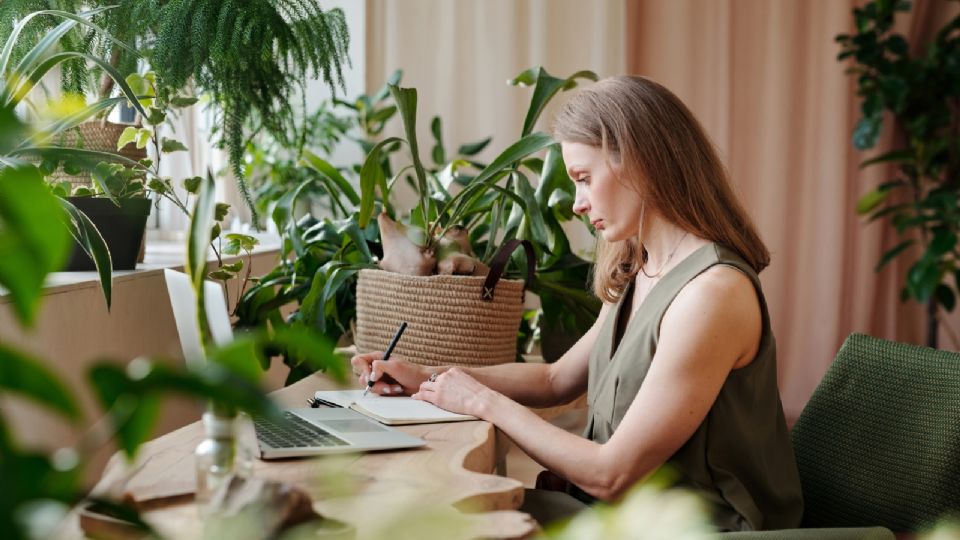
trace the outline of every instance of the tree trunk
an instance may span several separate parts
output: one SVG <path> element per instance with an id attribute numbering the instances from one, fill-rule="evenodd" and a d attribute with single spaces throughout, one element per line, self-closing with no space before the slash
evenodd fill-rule
<path id="1" fill-rule="evenodd" d="M 938 348 L 938 327 L 939 325 L 937 315 L 938 305 L 935 298 L 930 298 L 927 303 L 927 346 L 934 348 Z"/>

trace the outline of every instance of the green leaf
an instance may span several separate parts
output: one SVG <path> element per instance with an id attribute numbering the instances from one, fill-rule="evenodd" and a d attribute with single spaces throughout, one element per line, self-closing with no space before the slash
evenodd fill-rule
<path id="1" fill-rule="evenodd" d="M 180 108 L 188 107 L 193 105 L 198 102 L 198 98 L 189 96 L 175 96 L 168 101 L 173 107 Z"/>
<path id="2" fill-rule="evenodd" d="M 216 203 L 215 208 L 214 217 L 215 221 L 221 222 L 227 215 L 232 205 L 225 203 Z"/>
<path id="3" fill-rule="evenodd" d="M 9 291 L 15 313 L 20 322 L 26 326 L 31 326 L 34 322 L 44 281 L 48 273 L 61 269 L 69 252 L 70 240 L 64 223 L 65 217 L 58 201 L 46 186 L 38 170 L 34 167 L 14 168 L 0 168 L 0 285 Z"/>
<path id="4" fill-rule="evenodd" d="M 140 128 L 136 135 L 136 148 L 141 149 L 145 148 L 149 142 L 152 135 L 152 131 L 148 128 Z"/>
<path id="5" fill-rule="evenodd" d="M 117 151 L 121 150 L 125 146 L 137 139 L 137 135 L 138 129 L 133 126 L 129 126 L 124 129 L 119 138 L 117 144 Z"/>
<path id="6" fill-rule="evenodd" d="M 244 263 L 241 259 L 232 263 L 228 264 L 224 264 L 220 267 L 223 270 L 234 273 L 238 272 L 243 269 Z"/>
<path id="7" fill-rule="evenodd" d="M 189 149 L 180 142 L 176 140 L 163 137 L 161 141 L 161 152 L 166 153 L 181 151 L 186 151 Z"/>
<path id="8" fill-rule="evenodd" d="M 933 239 L 927 249 L 930 255 L 938 258 L 952 251 L 957 243 L 957 237 L 951 230 L 944 228 L 939 228 L 934 231 Z"/>
<path id="9" fill-rule="evenodd" d="M 60 200 L 61 205 L 66 211 L 69 217 L 68 224 L 68 230 L 75 240 L 94 263 L 98 273 L 107 308 L 110 309 L 112 302 L 112 259 L 108 246 L 97 228 L 89 218 L 67 200 Z"/>
<path id="10" fill-rule="evenodd" d="M 248 252 L 252 251 L 259 244 L 259 240 L 253 236 L 236 233 L 229 233 L 224 237 L 227 242 L 223 249 L 224 254 L 231 255 L 238 255 L 241 250 Z"/>
<path id="11" fill-rule="evenodd" d="M 445 151 L 442 140 L 441 125 L 441 120 L 439 116 L 435 116 L 431 123 L 431 129 L 435 142 L 431 153 L 434 163 L 439 166 L 444 164 L 446 161 Z"/>
<path id="12" fill-rule="evenodd" d="M 427 214 L 429 207 L 428 199 L 429 197 L 426 174 L 420 158 L 416 134 L 417 91 L 413 88 L 401 88 L 393 85 L 389 85 L 390 92 L 399 108 L 416 175 L 417 185 L 417 191 L 420 201 L 420 206 L 424 223 L 429 223 L 430 219 Z"/>
<path id="13" fill-rule="evenodd" d="M 534 190 L 526 176 L 518 172 L 516 175 L 516 189 L 518 194 L 524 201 L 524 214 L 531 227 L 533 238 L 538 245 L 550 245 L 550 235 L 539 206 Z"/>
<path id="14" fill-rule="evenodd" d="M 880 260 L 875 267 L 875 272 L 879 272 L 884 266 L 909 247 L 915 243 L 915 240 L 909 239 L 898 244 L 883 254 Z"/>
<path id="15" fill-rule="evenodd" d="M 203 178 L 199 176 L 196 176 L 185 179 L 183 182 L 184 187 L 188 193 L 197 194 L 199 190 Z"/>
<path id="16" fill-rule="evenodd" d="M 277 202 L 273 210 L 272 217 L 276 226 L 279 231 L 286 231 L 289 225 L 296 225 L 293 223 L 294 209 L 296 201 L 303 189 L 315 181 L 312 179 L 307 179 L 302 182 L 295 188 L 285 193 Z"/>
<path id="17" fill-rule="evenodd" d="M 854 147 L 858 150 L 865 150 L 873 147 L 876 143 L 880 133 L 880 129 L 882 125 L 882 114 L 878 114 L 873 116 L 865 116 L 859 120 L 854 130 L 853 137 L 853 141 Z"/>
<path id="18" fill-rule="evenodd" d="M 272 341 L 305 360 L 314 369 L 323 370 L 337 381 L 345 382 L 348 371 L 346 360 L 335 353 L 334 348 L 335 344 L 320 334 L 301 324 L 295 324 L 277 328 Z"/>
<path id="19" fill-rule="evenodd" d="M 215 185 L 212 175 L 208 170 L 206 178 L 201 182 L 198 196 L 191 217 L 187 248 L 187 263 L 185 269 L 190 278 L 197 298 L 198 334 L 203 337 L 201 344 L 207 343 L 208 329 L 205 313 L 204 288 L 203 284 L 206 274 L 208 247 L 210 240 L 211 230 L 214 224 L 215 198 Z"/>
<path id="20" fill-rule="evenodd" d="M 930 299 L 940 281 L 940 274 L 939 269 L 936 263 L 926 258 L 922 258 L 909 268 L 907 276 L 907 286 L 912 297 L 921 302 L 925 302 Z"/>
<path id="21" fill-rule="evenodd" d="M 472 143 L 461 145 L 458 149 L 458 155 L 469 156 L 473 156 L 484 150 L 492 140 L 492 136 L 485 139 Z"/>
<path id="22" fill-rule="evenodd" d="M 936 301 L 943 306 L 948 312 L 952 312 L 956 303 L 956 296 L 952 289 L 948 286 L 942 283 L 937 286 L 935 293 Z"/>
<path id="23" fill-rule="evenodd" d="M 0 387 L 7 391 L 24 396 L 61 414 L 71 421 L 77 421 L 80 417 L 80 412 L 71 392 L 60 380 L 54 372 L 46 367 L 40 360 L 0 343 Z"/>
<path id="24" fill-rule="evenodd" d="M 216 280 L 230 280 L 236 276 L 236 272 L 232 272 L 222 269 L 217 269 L 219 270 L 212 271 L 208 273 L 208 278 Z"/>
<path id="25" fill-rule="evenodd" d="M 864 161 L 860 163 L 859 168 L 863 169 L 868 166 L 879 163 L 908 163 L 913 161 L 915 156 L 913 151 L 909 149 L 901 149 L 883 153 L 873 158 Z"/>
<path id="26" fill-rule="evenodd" d="M 212 361 L 227 368 L 230 372 L 236 374 L 253 383 L 258 381 L 263 372 L 259 359 L 260 352 L 257 341 L 251 336 L 240 336 L 224 345 L 216 347 L 208 353 L 208 358 Z"/>
<path id="27" fill-rule="evenodd" d="M 349 182 L 340 173 L 335 167 L 312 152 L 305 149 L 302 163 L 333 181 L 342 193 L 346 195 L 351 204 L 356 205 L 360 203 L 360 198 Z"/>
<path id="28" fill-rule="evenodd" d="M 155 107 L 148 107 L 148 111 L 149 111 L 146 115 L 146 122 L 151 125 L 156 126 L 162 124 L 166 119 L 166 113 L 162 109 Z"/>
<path id="29" fill-rule="evenodd" d="M 140 445 L 150 437 L 159 412 L 159 400 L 157 396 L 143 391 L 130 391 L 140 385 L 131 382 L 129 378 L 117 365 L 107 369 L 96 365 L 89 373 L 90 382 L 101 405 L 107 412 L 113 426 L 120 447 L 129 458 L 133 457 Z M 145 361 L 134 360 L 133 365 Z"/>
<path id="30" fill-rule="evenodd" d="M 381 186 L 381 196 L 385 202 L 389 197 L 389 191 L 385 188 L 386 184 L 385 176 L 381 166 L 380 151 L 386 145 L 395 142 L 402 142 L 402 139 L 391 137 L 380 142 L 370 151 L 361 168 L 360 177 L 360 204 L 358 224 L 361 229 L 365 229 L 372 216 L 375 202 L 375 192 L 377 187 Z"/>
<path id="31" fill-rule="evenodd" d="M 878 206 L 886 200 L 890 192 L 889 191 L 875 190 L 867 193 L 859 200 L 856 207 L 856 211 L 858 215 L 865 215 L 870 213 Z"/>
<path id="32" fill-rule="evenodd" d="M 542 68 L 538 69 L 535 81 L 536 85 L 524 123 L 521 135 L 525 136 L 531 133 L 539 117 L 548 103 L 559 91 L 573 89 L 576 85 L 576 79 L 586 79 L 594 81 L 598 81 L 598 76 L 591 71 L 579 71 L 564 79 L 559 79 L 552 76 Z M 525 80 L 529 80 L 529 71 L 520 74 L 515 81 L 525 76 Z"/>

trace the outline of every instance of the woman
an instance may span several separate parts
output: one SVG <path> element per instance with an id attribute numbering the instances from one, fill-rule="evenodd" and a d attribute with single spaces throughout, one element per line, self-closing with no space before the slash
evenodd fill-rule
<path id="1" fill-rule="evenodd" d="M 559 113 L 554 127 L 570 177 L 576 185 L 574 212 L 588 216 L 599 237 L 593 290 L 605 303 L 594 326 L 555 364 L 512 364 L 473 369 L 425 367 L 400 360 L 379 361 L 380 353 L 357 355 L 351 362 L 362 380 L 375 379 L 374 391 L 383 394 L 408 394 L 452 411 L 471 414 L 495 424 L 537 462 L 568 482 L 566 493 L 529 490 L 524 507 L 543 523 L 595 500 L 615 500 L 638 481 L 667 462 L 679 472 L 683 483 L 700 491 L 713 505 L 715 523 L 724 531 L 787 528 L 798 526 L 802 511 L 799 479 L 777 389 L 775 345 L 757 273 L 769 264 L 769 254 L 729 186 L 724 169 L 697 120 L 673 94 L 658 84 L 640 77 L 619 77 L 604 80 L 582 91 Z M 589 412 L 584 438 L 554 427 L 527 409 L 571 402 L 587 391 Z"/>

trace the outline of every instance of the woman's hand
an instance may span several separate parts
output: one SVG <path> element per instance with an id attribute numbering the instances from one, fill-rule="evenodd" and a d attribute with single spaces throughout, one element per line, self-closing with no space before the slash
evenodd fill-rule
<path id="1" fill-rule="evenodd" d="M 492 390 L 479 382 L 464 371 L 458 368 L 452 368 L 431 379 L 424 381 L 420 386 L 418 392 L 412 395 L 413 398 L 429 402 L 451 412 L 470 415 L 486 419 L 485 415 L 489 410 L 489 406 L 497 394 Z"/>
<path id="2" fill-rule="evenodd" d="M 375 393 L 383 395 L 408 395 L 416 392 L 422 382 L 430 376 L 431 372 L 429 368 L 408 362 L 400 356 L 395 354 L 387 361 L 382 360 L 383 352 L 370 352 L 372 353 L 358 354 L 351 358 L 351 363 L 354 374 L 358 377 L 361 385 L 366 386 L 368 380 L 377 381 L 371 389 Z"/>

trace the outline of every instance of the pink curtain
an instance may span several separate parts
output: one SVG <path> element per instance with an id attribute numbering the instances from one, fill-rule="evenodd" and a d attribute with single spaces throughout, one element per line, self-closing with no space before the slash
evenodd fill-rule
<path id="1" fill-rule="evenodd" d="M 896 232 L 882 223 L 868 224 L 854 213 L 857 200 L 893 172 L 880 166 L 860 170 L 858 164 L 869 156 L 855 151 L 849 140 L 860 109 L 853 78 L 843 73 L 847 66 L 836 61 L 839 48 L 833 36 L 853 31 L 852 9 L 863 2 L 832 0 L 779 1 L 763 0 L 628 0 L 626 26 L 627 72 L 649 76 L 673 90 L 694 111 L 714 141 L 730 171 L 734 186 L 772 253 L 772 265 L 761 274 L 779 350 L 780 387 L 789 423 L 796 419 L 847 335 L 854 331 L 905 342 L 924 342 L 924 314 L 921 305 L 900 302 L 899 293 L 907 264 L 893 263 L 877 274 L 873 269 L 881 254 L 899 241 Z M 898 18 L 898 26 L 913 43 L 924 43 L 957 11 L 958 5 L 941 1 L 917 1 L 912 12 Z M 893 125 L 887 124 L 877 152 L 892 145 Z"/>

